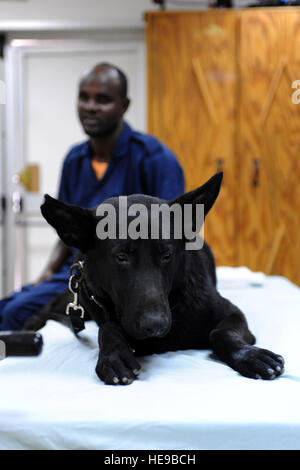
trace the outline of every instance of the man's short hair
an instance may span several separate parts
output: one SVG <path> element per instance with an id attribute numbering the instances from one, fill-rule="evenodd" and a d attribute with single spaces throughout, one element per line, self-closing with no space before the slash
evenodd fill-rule
<path id="1" fill-rule="evenodd" d="M 127 97 L 128 89 L 128 81 L 126 76 L 124 72 L 116 66 L 112 64 L 105 62 L 101 63 L 100 63 L 94 68 L 97 68 L 103 66 L 114 69 L 118 74 L 120 83 L 120 92 L 121 98 L 125 98 Z"/>

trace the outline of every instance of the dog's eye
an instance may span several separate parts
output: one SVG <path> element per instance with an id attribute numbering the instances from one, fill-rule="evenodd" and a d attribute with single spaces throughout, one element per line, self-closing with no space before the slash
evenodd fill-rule
<path id="1" fill-rule="evenodd" d="M 161 260 L 163 261 L 167 261 L 171 259 L 172 255 L 172 253 L 170 252 L 166 252 L 161 255 Z"/>
<path id="2" fill-rule="evenodd" d="M 121 253 L 115 255 L 115 259 L 120 263 L 125 263 L 129 262 L 129 258 L 128 255 Z"/>

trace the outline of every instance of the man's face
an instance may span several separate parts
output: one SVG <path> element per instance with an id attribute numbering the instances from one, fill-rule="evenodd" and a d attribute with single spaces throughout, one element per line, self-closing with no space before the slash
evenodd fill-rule
<path id="1" fill-rule="evenodd" d="M 102 137 L 111 134 L 118 126 L 128 106 L 128 102 L 127 98 L 122 98 L 120 94 L 120 84 L 118 75 L 116 71 L 112 69 L 104 69 L 97 72 L 93 72 L 82 79 L 79 86 L 78 105 L 78 112 L 80 121 L 86 134 L 93 137 Z"/>

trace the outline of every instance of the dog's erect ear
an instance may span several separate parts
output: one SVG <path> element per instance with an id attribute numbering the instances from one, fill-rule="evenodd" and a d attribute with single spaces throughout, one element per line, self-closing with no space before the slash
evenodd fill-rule
<path id="1" fill-rule="evenodd" d="M 74 205 L 64 203 L 45 194 L 45 200 L 41 207 L 41 211 L 43 216 L 51 226 L 55 228 L 61 240 L 68 246 L 77 248 L 84 253 L 93 247 L 96 230 L 96 219 L 91 210 Z"/>
<path id="2" fill-rule="evenodd" d="M 170 206 L 174 204 L 180 204 L 184 215 L 183 222 L 185 233 L 199 233 L 204 222 L 205 217 L 213 205 L 219 193 L 223 175 L 223 173 L 219 172 L 212 177 L 202 186 L 196 189 L 186 193 L 172 201 L 168 203 Z M 203 209 L 199 206 L 203 204 Z M 191 208 L 191 211 L 187 210 Z"/>
<path id="3" fill-rule="evenodd" d="M 219 193 L 223 176 L 223 172 L 219 172 L 212 177 L 204 184 L 200 187 L 196 189 L 186 193 L 180 196 L 174 200 L 169 202 L 169 206 L 175 203 L 178 203 L 182 205 L 187 204 L 193 204 L 191 205 L 200 204 L 204 204 L 204 215 L 205 217 L 213 205 Z"/>

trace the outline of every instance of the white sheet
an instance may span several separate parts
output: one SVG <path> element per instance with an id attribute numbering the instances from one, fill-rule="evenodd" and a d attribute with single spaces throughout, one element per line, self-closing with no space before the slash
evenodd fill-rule
<path id="1" fill-rule="evenodd" d="M 7 358 L 0 362 L 0 449 L 157 449 L 179 450 L 198 449 L 300 449 L 300 289 L 282 277 L 266 277 L 259 273 L 261 287 L 251 287 L 247 282 L 237 286 L 222 284 L 222 279 L 236 279 L 237 269 L 223 268 L 218 271 L 220 292 L 239 306 L 247 316 L 250 328 L 256 336 L 258 345 L 283 355 L 286 361 L 285 375 L 272 381 L 253 380 L 242 377 L 225 365 L 210 358 L 210 351 L 194 351 L 174 352 L 146 357 L 141 362 L 143 371 L 137 381 L 128 386 L 108 386 L 99 381 L 94 371 L 97 359 L 97 328 L 92 322 L 88 322 L 79 342 L 66 327 L 51 321 L 41 330 L 45 342 L 42 355 L 32 358 Z"/>

